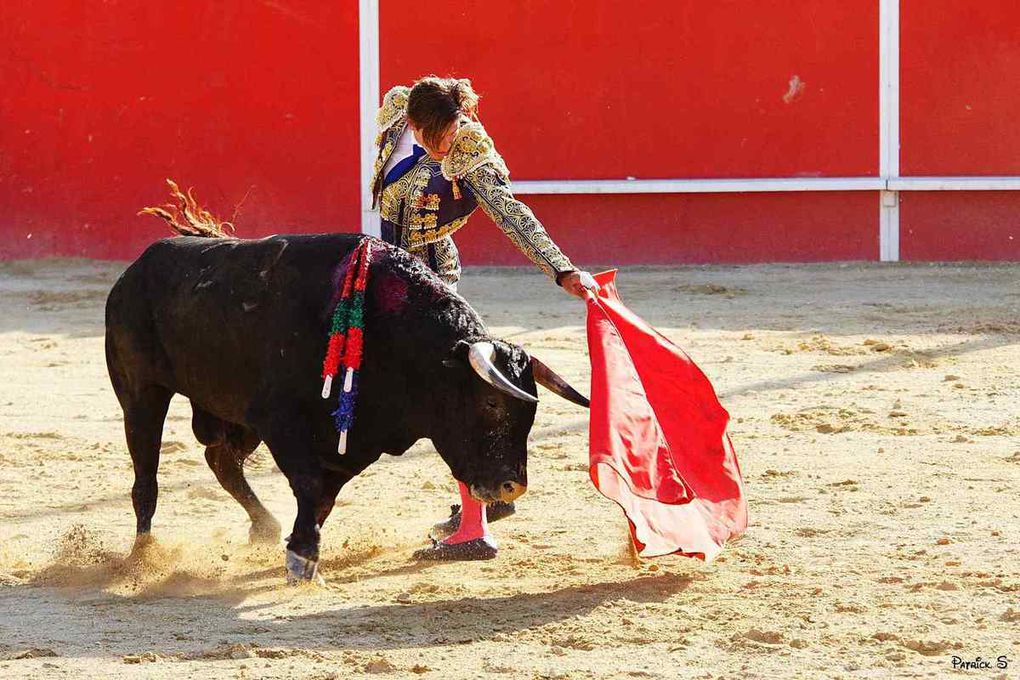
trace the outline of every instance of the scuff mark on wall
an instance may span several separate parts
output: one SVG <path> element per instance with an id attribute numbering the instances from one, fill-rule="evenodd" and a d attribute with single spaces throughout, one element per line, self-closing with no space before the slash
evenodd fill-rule
<path id="1" fill-rule="evenodd" d="M 315 26 L 316 24 L 314 20 L 306 14 L 299 11 L 292 7 L 288 6 L 288 3 L 271 0 L 261 0 L 261 4 L 286 16 L 298 22 L 307 26 Z"/>
<path id="2" fill-rule="evenodd" d="M 787 92 L 782 97 L 784 103 L 789 104 L 801 97 L 807 85 L 800 79 L 798 75 L 795 74 L 790 78 Z"/>

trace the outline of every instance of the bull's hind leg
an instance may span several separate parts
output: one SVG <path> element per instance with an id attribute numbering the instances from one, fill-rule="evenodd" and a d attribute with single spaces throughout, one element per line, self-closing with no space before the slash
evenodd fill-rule
<path id="1" fill-rule="evenodd" d="M 144 542 L 151 530 L 151 522 L 156 508 L 158 492 L 157 477 L 163 426 L 172 395 L 171 391 L 156 385 L 150 385 L 127 394 L 117 394 L 121 398 L 124 414 L 124 423 L 127 442 L 132 461 L 135 478 L 132 490 L 132 499 L 136 520 L 137 541 Z"/>
<path id="2" fill-rule="evenodd" d="M 280 540 L 281 526 L 261 502 L 246 480 L 242 466 L 261 441 L 251 429 L 224 421 L 198 408 L 193 405 L 193 429 L 200 442 L 206 445 L 205 458 L 221 486 L 244 508 L 250 519 L 249 540 L 253 543 L 275 543 Z"/>
<path id="3" fill-rule="evenodd" d="M 249 541 L 253 543 L 277 543 L 281 536 L 281 525 L 265 507 L 248 484 L 243 471 L 243 462 L 251 451 L 242 452 L 232 448 L 229 444 L 217 444 L 206 448 L 205 456 L 208 464 L 213 471 L 222 487 L 244 508 L 250 518 Z"/>

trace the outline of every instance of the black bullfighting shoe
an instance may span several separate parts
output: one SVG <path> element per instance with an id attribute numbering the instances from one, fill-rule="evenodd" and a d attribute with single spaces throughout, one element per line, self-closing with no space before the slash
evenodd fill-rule
<path id="1" fill-rule="evenodd" d="M 413 559 L 420 561 L 470 561 L 494 559 L 498 553 L 498 549 L 493 539 L 488 536 L 456 544 L 448 544 L 432 539 L 431 546 L 416 551 L 413 555 Z"/>
<path id="2" fill-rule="evenodd" d="M 449 519 L 435 524 L 429 532 L 430 537 L 441 540 L 454 534 L 459 529 L 461 520 L 461 507 L 458 503 L 450 506 L 451 512 Z M 515 514 L 516 510 L 514 503 L 495 502 L 487 506 L 486 511 L 487 522 L 494 522 Z"/>

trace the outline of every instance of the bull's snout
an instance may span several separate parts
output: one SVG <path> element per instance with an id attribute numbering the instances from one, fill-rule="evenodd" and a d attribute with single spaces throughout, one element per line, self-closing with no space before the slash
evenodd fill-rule
<path id="1" fill-rule="evenodd" d="M 525 493 L 527 488 L 525 484 L 510 480 L 502 482 L 498 487 L 492 489 L 479 485 L 471 485 L 470 489 L 473 496 L 480 501 L 487 503 L 498 502 L 510 503 Z"/>
<path id="2" fill-rule="evenodd" d="M 510 503 L 520 496 L 525 493 L 527 487 L 523 484 L 512 481 L 506 481 L 501 484 L 499 492 L 499 500 L 505 503 Z"/>

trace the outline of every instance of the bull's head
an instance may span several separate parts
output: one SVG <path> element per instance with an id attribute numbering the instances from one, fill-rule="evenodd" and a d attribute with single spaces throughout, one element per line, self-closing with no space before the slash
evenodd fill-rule
<path id="1" fill-rule="evenodd" d="M 468 485 L 474 497 L 483 502 L 509 502 L 523 494 L 527 486 L 527 438 L 535 418 L 537 399 L 536 382 L 574 403 L 587 407 L 589 402 L 540 361 L 527 355 L 522 348 L 508 343 L 487 341 L 471 343 L 461 341 L 454 349 L 450 359 L 444 362 L 449 369 L 460 372 L 455 381 L 460 387 L 456 392 L 455 413 L 444 414 L 447 427 L 433 438 L 434 443 L 456 478 Z"/>

